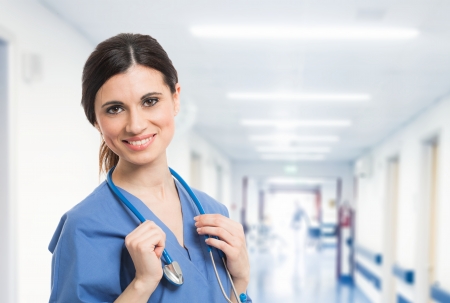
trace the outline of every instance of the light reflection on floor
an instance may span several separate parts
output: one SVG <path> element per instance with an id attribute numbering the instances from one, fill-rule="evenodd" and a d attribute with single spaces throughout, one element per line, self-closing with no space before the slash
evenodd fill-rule
<path id="1" fill-rule="evenodd" d="M 249 294 L 255 302 L 261 303 L 278 302 L 289 303 L 293 302 L 312 303 L 370 303 L 359 291 L 350 285 L 337 285 L 335 275 L 335 268 L 336 252 L 335 248 L 329 248 L 317 250 L 304 233 L 292 231 L 288 238 L 298 240 L 287 244 L 275 244 L 274 237 L 265 235 L 272 240 L 266 241 L 255 235 L 249 242 L 249 246 L 252 271 L 252 279 L 249 288 Z"/>

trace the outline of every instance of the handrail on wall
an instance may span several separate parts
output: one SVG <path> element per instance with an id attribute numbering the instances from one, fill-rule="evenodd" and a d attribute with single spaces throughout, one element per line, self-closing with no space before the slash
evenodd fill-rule
<path id="1" fill-rule="evenodd" d="M 438 283 L 435 283 L 435 284 L 431 286 L 430 293 L 431 298 L 437 302 L 442 303 L 449 303 L 450 301 L 450 292 L 446 291 L 441 288 L 440 287 Z"/>
<path id="2" fill-rule="evenodd" d="M 382 256 L 381 254 L 370 251 L 370 250 L 359 245 L 355 245 L 355 251 L 362 256 L 363 256 L 373 262 L 378 265 L 381 265 L 382 263 Z"/>
<path id="3" fill-rule="evenodd" d="M 405 269 L 401 267 L 397 264 L 395 264 L 394 266 L 393 264 L 392 270 L 393 274 L 401 280 L 408 284 L 414 284 L 414 272 L 413 270 Z"/>
<path id="4" fill-rule="evenodd" d="M 381 282 L 380 278 L 379 278 L 368 269 L 364 266 L 357 262 L 355 264 L 355 269 L 361 273 L 367 280 L 373 284 L 376 289 L 380 290 L 381 288 Z"/>

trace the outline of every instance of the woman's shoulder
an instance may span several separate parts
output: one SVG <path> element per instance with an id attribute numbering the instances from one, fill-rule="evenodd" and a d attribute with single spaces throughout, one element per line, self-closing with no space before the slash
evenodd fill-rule
<path id="1" fill-rule="evenodd" d="M 100 231 L 111 232 L 117 220 L 113 210 L 115 203 L 111 203 L 111 199 L 115 199 L 104 181 L 90 194 L 87 197 L 63 214 L 57 226 L 49 246 L 49 250 L 52 252 L 63 234 L 68 237 L 73 237 L 78 234 L 92 234 L 97 233 Z"/>
<path id="2" fill-rule="evenodd" d="M 204 192 L 196 189 L 192 188 L 192 190 L 199 200 L 207 213 L 219 213 L 227 217 L 229 217 L 229 213 L 227 207 L 223 204 L 218 201 Z"/>
<path id="3" fill-rule="evenodd" d="M 111 205 L 110 200 L 114 197 L 107 185 L 106 182 L 102 182 L 99 186 L 92 191 L 89 195 L 66 212 L 66 216 L 72 219 L 77 219 L 85 217 L 95 218 L 99 218 L 103 215 L 109 212 Z"/>

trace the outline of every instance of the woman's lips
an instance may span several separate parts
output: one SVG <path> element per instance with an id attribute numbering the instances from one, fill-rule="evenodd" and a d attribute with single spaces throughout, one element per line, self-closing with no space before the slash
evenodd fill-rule
<path id="1" fill-rule="evenodd" d="M 130 138 L 126 140 L 122 140 L 127 147 L 134 151 L 140 151 L 145 149 L 153 142 L 155 137 L 156 137 L 156 134 L 151 134 L 153 135 L 148 135 Z"/>

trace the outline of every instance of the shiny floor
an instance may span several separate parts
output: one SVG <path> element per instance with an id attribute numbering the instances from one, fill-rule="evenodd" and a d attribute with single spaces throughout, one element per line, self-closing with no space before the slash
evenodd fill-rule
<path id="1" fill-rule="evenodd" d="M 249 240 L 249 246 L 252 271 L 252 279 L 249 288 L 249 294 L 254 302 L 263 303 L 276 302 L 291 303 L 295 302 L 310 303 L 371 303 L 358 289 L 350 285 L 340 285 L 335 279 L 336 248 L 317 249 L 318 245 L 309 239 L 302 233 L 294 232 L 286 239 L 295 239 L 295 241 L 289 241 L 268 235 L 263 235 L 266 239 L 256 236 Z"/>

